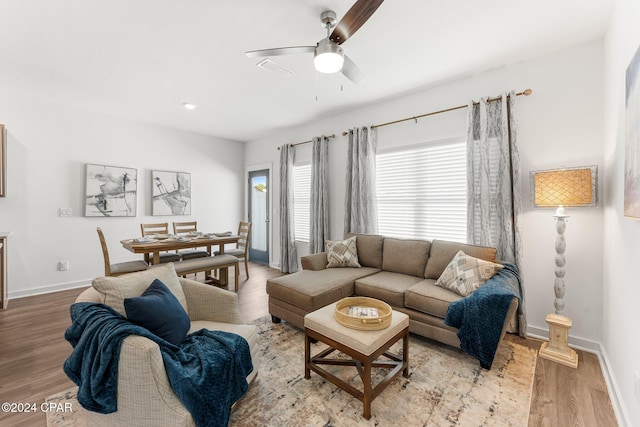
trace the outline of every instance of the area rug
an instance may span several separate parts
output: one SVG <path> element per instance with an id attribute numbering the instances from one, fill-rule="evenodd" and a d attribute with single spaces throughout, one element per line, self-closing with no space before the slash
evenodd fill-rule
<path id="1" fill-rule="evenodd" d="M 410 337 L 410 378 L 398 377 L 372 402 L 372 416 L 370 420 L 362 418 L 363 406 L 361 402 L 313 372 L 309 380 L 304 379 L 304 336 L 301 331 L 285 323 L 273 324 L 267 316 L 253 322 L 259 327 L 261 355 L 259 371 L 247 394 L 237 405 L 231 416 L 229 426 L 269 426 L 320 426 L 324 427 L 355 426 L 527 426 L 536 360 L 535 350 L 507 341 L 501 343 L 491 370 L 480 369 L 479 362 L 460 350 L 412 335 Z M 50 397 L 46 400 L 60 403 L 71 402 L 74 412 L 61 414 L 51 413 L 47 420 L 47 426 L 82 427 L 86 425 L 84 411 L 76 401 L 74 388 Z M 336 366 L 327 369 L 361 390 L 362 385 L 356 369 Z M 373 371 L 375 380 L 382 378 L 388 370 Z M 312 354 L 316 354 L 325 345 L 318 343 L 312 345 Z M 391 349 L 401 353 L 400 343 Z"/>

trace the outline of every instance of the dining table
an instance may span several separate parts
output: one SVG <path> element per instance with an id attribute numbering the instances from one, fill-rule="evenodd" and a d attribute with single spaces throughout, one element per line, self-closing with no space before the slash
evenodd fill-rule
<path id="1" fill-rule="evenodd" d="M 168 251 L 176 251 L 195 248 L 206 247 L 208 252 L 212 254 L 212 247 L 218 246 L 218 252 L 224 255 L 224 249 L 226 244 L 231 244 L 238 243 L 240 236 L 231 234 L 213 233 L 200 233 L 178 235 L 153 235 L 122 240 L 121 241 L 122 246 L 127 250 L 136 254 L 143 254 L 146 261 L 155 264 L 160 264 L 160 253 Z M 220 274 L 220 282 L 224 284 L 228 283 L 228 274 L 227 269 L 221 269 Z"/>

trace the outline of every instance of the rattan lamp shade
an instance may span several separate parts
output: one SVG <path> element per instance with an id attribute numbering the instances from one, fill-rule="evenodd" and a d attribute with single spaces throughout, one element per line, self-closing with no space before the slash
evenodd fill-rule
<path id="1" fill-rule="evenodd" d="M 537 207 L 580 206 L 596 206 L 597 170 L 597 166 L 588 167 L 548 170 L 531 172 L 532 190 L 533 205 Z"/>

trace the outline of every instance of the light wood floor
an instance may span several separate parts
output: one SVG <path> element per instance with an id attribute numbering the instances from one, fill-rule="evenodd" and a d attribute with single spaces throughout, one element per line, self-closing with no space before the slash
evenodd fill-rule
<path id="1" fill-rule="evenodd" d="M 63 363 L 71 351 L 71 346 L 63 339 L 64 332 L 70 324 L 68 308 L 83 289 L 77 289 L 9 301 L 9 310 L 0 311 L 0 402 L 35 403 L 38 409 L 46 397 L 74 386 L 62 370 Z M 597 356 L 579 350 L 579 366 L 577 370 L 538 358 L 528 425 L 551 427 L 580 426 L 607 427 L 617 425 Z M 239 299 L 241 312 L 247 322 L 268 314 L 267 296 L 265 290 L 266 281 L 281 274 L 278 270 L 250 263 L 250 280 L 244 280 L 244 273 L 240 275 Z M 46 426 L 45 414 L 39 411 L 32 413 L 13 414 L 0 412 L 0 426 Z M 509 335 L 509 340 L 538 349 L 541 342 Z"/>

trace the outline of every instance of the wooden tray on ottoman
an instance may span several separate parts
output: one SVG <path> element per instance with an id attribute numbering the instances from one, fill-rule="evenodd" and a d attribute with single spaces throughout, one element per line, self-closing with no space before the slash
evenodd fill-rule
<path id="1" fill-rule="evenodd" d="M 373 298 L 365 297 L 348 297 L 337 302 L 335 308 L 335 318 L 337 322 L 346 327 L 358 330 L 379 330 L 387 328 L 391 324 L 392 310 L 388 304 L 382 301 Z M 373 308 L 377 310 L 378 316 L 367 316 L 349 315 L 349 307 L 354 307 Z"/>

